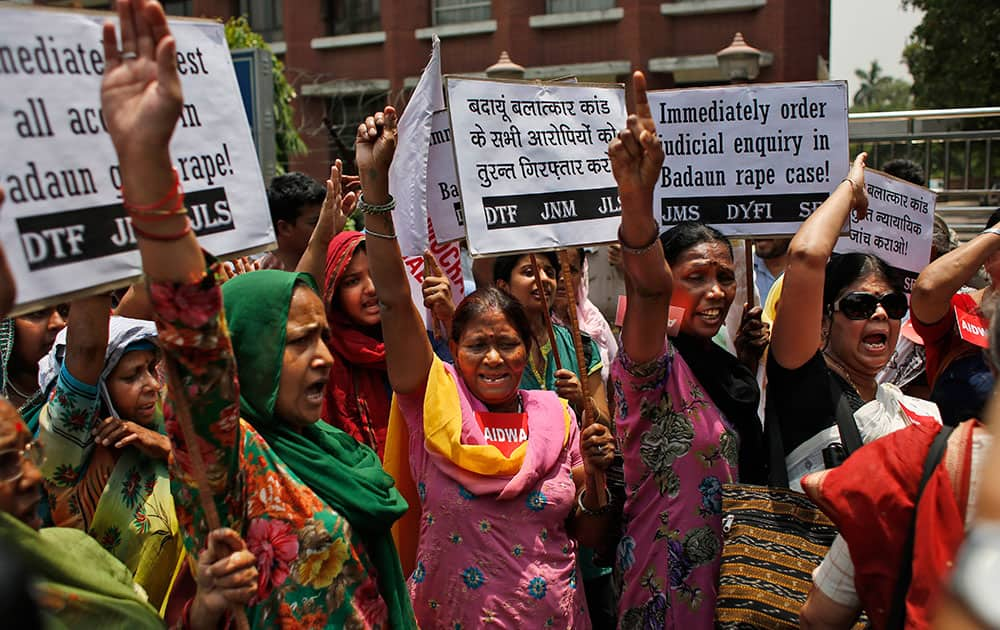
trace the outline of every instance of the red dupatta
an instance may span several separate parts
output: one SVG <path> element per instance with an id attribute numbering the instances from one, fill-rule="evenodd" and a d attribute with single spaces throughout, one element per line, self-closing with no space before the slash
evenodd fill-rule
<path id="1" fill-rule="evenodd" d="M 381 459 L 383 455 L 390 407 L 390 396 L 387 385 L 384 343 L 361 329 L 341 312 L 335 298 L 336 290 L 357 249 L 364 242 L 364 234 L 353 231 L 345 231 L 336 235 L 329 244 L 326 261 L 323 296 L 331 332 L 327 344 L 334 357 L 334 362 L 325 394 L 323 419 L 330 424 L 341 429 L 376 451 Z"/>
<path id="2" fill-rule="evenodd" d="M 866 445 L 853 454 L 840 467 L 804 476 L 802 488 L 835 524 L 847 543 L 855 566 L 855 589 L 876 630 L 886 627 L 908 527 L 913 520 L 914 502 L 928 449 L 941 427 L 935 423 L 922 423 L 909 426 Z M 964 536 L 964 496 L 960 507 L 948 468 L 964 470 L 958 477 L 967 479 L 973 421 L 969 421 L 952 434 L 944 457 L 927 482 L 917 513 L 912 579 L 906 600 L 907 628 L 928 628 L 934 605 Z"/>

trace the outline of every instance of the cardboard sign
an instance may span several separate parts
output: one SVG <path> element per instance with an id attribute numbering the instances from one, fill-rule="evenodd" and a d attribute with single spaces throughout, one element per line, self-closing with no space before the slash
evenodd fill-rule
<path id="1" fill-rule="evenodd" d="M 78 13 L 0 6 L 0 156 L 0 183 L 7 192 L 0 216 L 0 237 L 18 285 L 16 314 L 99 287 L 123 286 L 137 277 L 141 268 L 135 237 L 122 205 L 120 166 L 105 127 L 99 93 L 104 66 L 101 25 L 112 14 Z M 206 249 L 219 256 L 263 250 L 275 241 L 262 176 L 221 23 L 207 20 L 170 20 L 171 29 L 177 42 L 177 60 L 185 101 L 169 148 L 184 192 L 193 228 Z"/>
<path id="2" fill-rule="evenodd" d="M 794 234 L 803 220 L 815 210 L 849 171 L 847 85 L 842 82 L 831 82 L 747 85 L 735 87 L 680 89 L 648 93 L 653 118 L 666 156 L 654 197 L 654 210 L 663 231 L 680 221 L 701 221 L 718 229 L 727 236 L 778 236 Z"/>
<path id="3" fill-rule="evenodd" d="M 509 458 L 520 445 L 528 440 L 529 431 L 527 413 L 501 413 L 476 411 L 476 418 L 488 444 L 492 445 L 499 449 L 504 456 Z"/>
<path id="4" fill-rule="evenodd" d="M 626 121 L 624 90 L 622 85 L 543 83 L 516 81 L 494 81 L 446 76 L 451 128 L 470 253 L 476 256 L 554 249 L 615 241 L 621 211 L 618 193 L 607 153 L 608 145 Z"/>
<path id="5" fill-rule="evenodd" d="M 868 215 L 860 222 L 852 212 L 850 222 L 850 235 L 839 239 L 834 249 L 836 253 L 858 252 L 875 255 L 900 272 L 904 278 L 906 292 L 910 292 L 915 279 L 929 262 L 933 235 L 933 218 L 937 194 L 926 188 L 912 184 L 875 170 L 865 168 L 865 185 L 869 202 Z"/>
<path id="6" fill-rule="evenodd" d="M 957 326 L 960 337 L 964 340 L 980 347 L 989 348 L 988 334 L 989 328 L 989 322 L 978 313 L 967 310 L 960 304 L 954 305 Z"/>
<path id="7" fill-rule="evenodd" d="M 448 242 L 465 238 L 464 218 L 456 168 L 449 117 L 446 109 L 434 113 L 432 117 L 430 145 L 428 154 L 427 177 L 427 213 L 439 242 Z"/>

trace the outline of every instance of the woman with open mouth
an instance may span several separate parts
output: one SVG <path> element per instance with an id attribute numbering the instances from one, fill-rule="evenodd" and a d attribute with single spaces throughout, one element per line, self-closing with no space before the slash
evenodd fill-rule
<path id="1" fill-rule="evenodd" d="M 853 422 L 853 412 L 876 396 L 876 375 L 892 357 L 908 302 L 900 279 L 879 257 L 858 253 L 830 256 L 852 209 L 862 219 L 867 213 L 868 201 L 864 185 L 865 152 L 856 157 L 848 175 L 825 201 L 803 224 L 789 245 L 789 260 L 775 319 L 768 362 L 767 423 L 773 447 L 797 467 L 815 470 L 836 466 L 848 453 L 844 447 L 849 439 L 838 432 L 838 408 L 850 410 L 850 417 L 842 420 Z M 799 489 L 799 479 L 788 479 L 792 488 Z"/>
<path id="2" fill-rule="evenodd" d="M 327 343 L 334 360 L 326 390 L 323 417 L 330 424 L 341 429 L 383 456 L 391 396 L 385 362 L 385 349 L 382 337 L 380 305 L 370 275 L 365 235 L 355 231 L 342 231 L 331 240 L 327 252 L 323 295 L 331 331 Z"/>
<path id="3" fill-rule="evenodd" d="M 766 457 L 757 412 L 760 391 L 748 366 L 713 342 L 735 297 L 735 277 L 731 246 L 719 232 L 700 224 L 682 223 L 658 237 L 658 225 L 652 214 L 654 192 L 664 159 L 646 96 L 644 75 L 638 71 L 632 76 L 636 110 L 608 149 L 621 200 L 622 216 L 619 238 L 622 248 L 628 303 L 621 336 L 622 345 L 611 371 L 610 386 L 614 394 L 616 436 L 623 455 L 626 498 L 623 515 L 624 531 L 615 559 L 624 581 L 619 606 L 620 628 L 705 628 L 713 625 L 722 543 L 722 485 L 738 481 L 763 482 L 766 478 Z M 739 337 L 742 356 L 757 359 L 766 344 L 767 329 L 760 321 L 760 310 L 745 311 Z M 684 308 L 676 338 L 669 338 L 671 305 Z"/>
<path id="4" fill-rule="evenodd" d="M 40 363 L 40 382 L 44 390 L 55 389 L 40 415 L 38 438 L 48 455 L 41 467 L 52 523 L 59 527 L 75 527 L 88 532 L 129 568 L 156 608 L 164 601 L 182 549 L 179 527 L 170 490 L 167 464 L 170 448 L 160 409 L 160 394 L 163 387 L 158 369 L 160 353 L 155 343 L 156 328 L 153 322 L 109 315 L 112 300 L 107 294 L 75 300 L 70 309 L 75 313 L 69 326 L 58 335 L 51 351 Z"/>
<path id="5" fill-rule="evenodd" d="M 452 320 L 449 344 L 454 367 L 435 357 L 421 317 L 411 297 L 391 215 L 394 203 L 388 193 L 388 174 L 396 143 L 396 115 L 390 107 L 367 118 L 357 131 L 356 158 L 364 189 L 358 206 L 365 212 L 371 270 L 382 307 L 382 324 L 389 377 L 395 394 L 386 451 L 386 465 L 401 488 L 412 489 L 411 509 L 396 531 L 416 616 L 420 627 L 551 627 L 587 629 L 591 627 L 576 561 L 577 538 L 582 540 L 606 518 L 597 488 L 587 470 L 605 470 L 612 457 L 612 435 L 607 427 L 596 422 L 580 431 L 570 409 L 551 391 L 520 389 L 534 335 L 526 310 L 509 295 L 491 286 L 472 293 L 459 304 Z"/>

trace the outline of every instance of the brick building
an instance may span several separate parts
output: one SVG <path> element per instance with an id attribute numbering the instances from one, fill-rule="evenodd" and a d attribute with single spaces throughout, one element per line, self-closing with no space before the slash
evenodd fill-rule
<path id="1" fill-rule="evenodd" d="M 296 105 L 301 131 L 310 152 L 293 160 L 291 167 L 324 179 L 330 160 L 349 151 L 360 119 L 386 102 L 402 107 L 429 56 L 432 32 L 442 40 L 442 64 L 444 73 L 482 73 L 505 50 L 526 69 L 526 78 L 546 79 L 572 75 L 584 81 L 624 81 L 633 69 L 646 70 L 651 88 L 713 84 L 723 81 L 713 53 L 728 45 L 737 30 L 764 53 L 759 83 L 825 79 L 829 52 L 830 0 L 476 0 L 166 0 L 163 4 L 174 15 L 226 17 L 244 13 L 284 59 L 287 76 L 299 93 Z M 108 1 L 66 0 L 45 3 L 108 7 Z"/>

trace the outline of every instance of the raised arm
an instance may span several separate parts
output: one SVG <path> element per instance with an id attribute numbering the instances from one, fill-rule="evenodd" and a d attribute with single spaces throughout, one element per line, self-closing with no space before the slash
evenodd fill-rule
<path id="1" fill-rule="evenodd" d="M 111 22 L 105 23 L 103 30 L 105 73 L 101 89 L 101 102 L 109 133 L 118 155 L 123 185 L 123 195 L 137 238 L 147 282 L 191 282 L 201 277 L 205 270 L 205 260 L 176 192 L 179 185 L 172 167 L 168 145 L 181 110 L 183 99 L 176 61 L 176 42 L 170 33 L 161 5 L 147 0 L 120 0 L 117 5 L 121 28 L 122 50 L 118 49 L 115 28 Z M 153 214 L 175 211 L 172 215 Z"/>
<path id="2" fill-rule="evenodd" d="M 349 215 L 355 204 L 355 193 L 351 192 L 342 197 L 342 162 L 338 158 L 330 171 L 330 177 L 326 182 L 326 193 L 317 222 L 306 248 L 295 270 L 311 274 L 317 284 L 321 285 L 323 280 L 328 246 L 332 238 L 344 229 Z"/>
<path id="3" fill-rule="evenodd" d="M 664 158 L 662 146 L 658 140 L 646 94 L 646 82 L 643 73 L 636 71 L 632 83 L 637 112 L 628 116 L 627 125 L 611 143 L 608 150 L 621 201 L 622 215 L 619 237 L 622 246 L 628 306 L 623 324 L 622 341 L 627 354 L 637 363 L 644 363 L 656 358 L 662 350 L 667 327 L 668 310 L 672 288 L 672 274 L 664 259 L 661 245 L 658 239 L 658 225 L 653 215 L 653 191 L 659 177 Z"/>
<path id="4" fill-rule="evenodd" d="M 185 530 L 187 547 L 191 553 L 205 545 L 204 508 L 211 500 L 224 525 L 240 521 L 240 503 L 231 498 L 241 496 L 241 476 L 237 474 L 239 453 L 239 392 L 232 349 L 223 323 L 221 294 L 213 274 L 206 272 L 206 262 L 188 220 L 167 146 L 179 116 L 183 99 L 176 64 L 176 46 L 160 4 L 146 0 L 119 1 L 122 49 L 118 49 L 114 24 L 104 25 L 105 74 L 101 89 L 102 110 L 121 165 L 124 199 L 138 242 L 168 371 L 177 373 L 183 394 L 172 389 L 164 412 L 173 447 L 171 473 L 179 519 Z M 174 411 L 183 408 L 190 410 L 196 444 L 189 444 Z M 192 456 L 196 447 L 208 472 L 200 484 Z M 211 493 L 209 501 L 201 502 L 198 491 Z M 178 493 L 175 485 L 183 485 L 185 492 Z"/>
<path id="5" fill-rule="evenodd" d="M 393 390 L 402 394 L 412 393 L 423 387 L 432 363 L 433 353 L 422 318 L 412 300 L 400 249 L 396 240 L 391 212 L 371 212 L 372 206 L 379 206 L 389 202 L 388 174 L 397 140 L 396 113 L 392 107 L 386 107 L 384 111 L 376 113 L 359 126 L 356 144 L 356 158 L 362 185 L 360 208 L 365 212 L 366 244 L 371 276 L 380 303 L 382 332 L 386 351 L 387 372 Z"/>
<path id="6" fill-rule="evenodd" d="M 104 294 L 74 300 L 71 304 L 71 316 L 67 325 L 67 334 L 65 364 L 68 371 L 76 379 L 87 385 L 96 385 L 103 369 L 106 350 L 108 342 L 108 334 L 111 304 L 110 296 Z"/>
<path id="7" fill-rule="evenodd" d="M 914 317 L 921 322 L 931 324 L 940 321 L 949 312 L 951 299 L 988 259 L 991 254 L 1000 250 L 1000 234 L 991 231 L 984 232 L 966 243 L 934 260 L 920 273 L 912 290 L 910 306 Z"/>
<path id="8" fill-rule="evenodd" d="M 812 358 L 820 347 L 823 315 L 822 311 L 825 268 L 852 208 L 863 218 L 867 211 L 868 201 L 864 186 L 864 173 L 866 153 L 861 153 L 855 159 L 848 175 L 825 201 L 802 225 L 791 241 L 788 252 L 788 262 L 783 281 L 782 295 L 795 298 L 780 300 L 771 334 L 770 351 L 772 357 L 785 369 L 796 369 Z"/>

